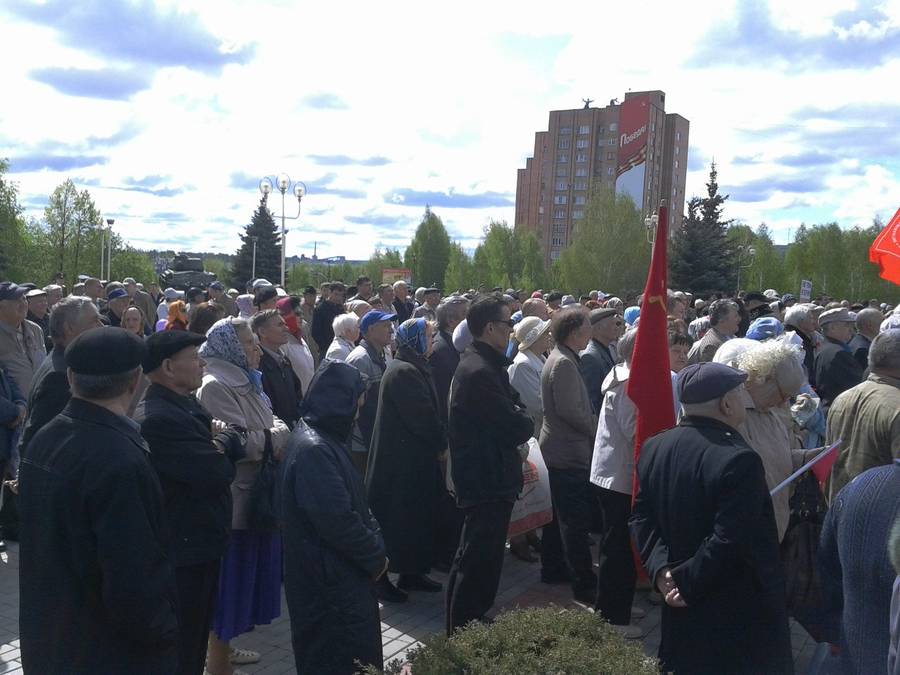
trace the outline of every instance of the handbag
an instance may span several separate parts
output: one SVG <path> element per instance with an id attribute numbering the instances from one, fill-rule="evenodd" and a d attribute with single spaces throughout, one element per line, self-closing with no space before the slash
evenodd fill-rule
<path id="1" fill-rule="evenodd" d="M 249 529 L 258 532 L 273 532 L 279 530 L 280 512 L 280 505 L 278 479 L 278 464 L 274 457 L 271 432 L 266 428 L 264 450 L 256 478 L 251 488 L 250 494 L 248 519 Z"/>

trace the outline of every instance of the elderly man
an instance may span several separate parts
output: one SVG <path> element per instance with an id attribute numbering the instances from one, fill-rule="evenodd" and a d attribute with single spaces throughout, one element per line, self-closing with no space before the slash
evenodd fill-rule
<path id="1" fill-rule="evenodd" d="M 83 291 L 85 296 L 90 297 L 94 303 L 98 306 L 98 309 L 104 309 L 106 304 L 106 300 L 103 296 L 103 287 L 100 280 L 92 277 L 88 277 L 83 282 L 84 286 Z"/>
<path id="2" fill-rule="evenodd" d="M 34 673 L 74 672 L 171 673 L 177 669 L 177 600 L 160 484 L 136 424 L 125 416 L 139 381 L 146 348 L 141 338 L 120 328 L 101 327 L 83 333 L 71 343 L 64 354 L 73 396 L 62 413 L 33 436 L 20 468 L 18 503 L 22 526 L 20 550 L 21 646 L 23 669 Z"/>
<path id="3" fill-rule="evenodd" d="M 48 294 L 42 289 L 32 289 L 27 292 L 25 296 L 28 306 L 28 311 L 25 319 L 34 323 L 40 327 L 44 337 L 46 351 L 52 350 L 52 342 L 49 335 L 49 313 Z"/>
<path id="4" fill-rule="evenodd" d="M 870 308 L 865 308 L 856 314 L 856 334 L 848 345 L 854 357 L 863 369 L 868 368 L 868 352 L 872 341 L 879 333 L 883 315 L 878 309 Z"/>
<path id="5" fill-rule="evenodd" d="M 120 327 L 122 316 L 132 300 L 124 288 L 113 288 L 109 293 L 107 297 L 107 309 L 100 311 L 110 326 L 115 327 Z"/>
<path id="6" fill-rule="evenodd" d="M 132 303 L 140 309 L 144 315 L 145 325 L 145 334 L 153 331 L 155 326 L 157 305 L 149 293 L 141 289 L 135 279 L 131 277 L 127 277 L 122 281 Z"/>
<path id="7" fill-rule="evenodd" d="M 624 322 L 616 309 L 595 309 L 590 311 L 589 318 L 591 326 L 591 339 L 587 347 L 580 354 L 580 370 L 586 386 L 594 415 L 599 413 L 602 402 L 602 385 L 608 373 L 612 370 L 616 360 L 612 353 L 610 348 L 620 337 L 624 330 Z"/>
<path id="8" fill-rule="evenodd" d="M 225 316 L 237 316 L 238 311 L 235 301 L 227 294 L 225 285 L 219 281 L 213 281 L 208 288 L 209 302 L 214 303 L 221 306 L 225 312 Z"/>
<path id="9" fill-rule="evenodd" d="M 832 499 L 842 487 L 866 469 L 887 464 L 900 457 L 900 329 L 893 329 L 877 335 L 869 351 L 869 376 L 865 381 L 841 394 L 834 401 L 829 412 L 826 436 L 828 445 L 841 438 L 842 443 L 832 470 L 828 493 Z"/>
<path id="10" fill-rule="evenodd" d="M 718 348 L 728 340 L 736 335 L 741 319 L 738 304 L 730 300 L 716 300 L 710 307 L 709 314 L 710 328 L 701 339 L 694 343 L 688 355 L 688 364 L 693 364 L 712 361 Z"/>
<path id="11" fill-rule="evenodd" d="M 468 300 L 461 296 L 450 296 L 436 308 L 437 326 L 437 334 L 434 340 L 433 350 L 429 360 L 437 394 L 442 421 L 446 424 L 448 415 L 447 404 L 451 381 L 459 362 L 460 356 L 459 352 L 454 348 L 452 336 L 455 329 L 466 317 L 469 305 Z"/>
<path id="12" fill-rule="evenodd" d="M 433 287 L 425 289 L 423 296 L 423 303 L 414 312 L 413 316 L 416 318 L 425 318 L 430 321 L 435 321 L 436 317 L 436 309 L 441 299 L 441 293 L 440 289 Z"/>
<path id="13" fill-rule="evenodd" d="M 319 349 L 320 355 L 325 355 L 335 336 L 333 329 L 333 322 L 336 317 L 344 313 L 344 299 L 346 291 L 345 285 L 340 282 L 334 282 L 327 286 L 328 295 L 323 297 L 315 308 L 312 319 L 311 334 Z"/>
<path id="14" fill-rule="evenodd" d="M 394 299 L 392 304 L 397 315 L 397 324 L 404 323 L 407 319 L 412 318 L 415 307 L 413 303 L 409 298 L 409 288 L 405 281 L 399 280 L 393 284 Z"/>
<path id="15" fill-rule="evenodd" d="M 589 547 L 589 532 L 593 516 L 593 502 L 589 476 L 593 444 L 597 424 L 580 370 L 579 353 L 586 347 L 591 335 L 591 326 L 586 312 L 579 307 L 557 311 L 551 320 L 551 331 L 556 344 L 543 366 L 541 376 L 541 398 L 543 410 L 543 422 L 539 442 L 548 471 L 554 512 L 554 521 L 544 529 L 541 554 L 542 580 L 548 583 L 564 579 L 570 575 L 574 599 L 593 605 L 596 595 L 597 580 Z"/>
<path id="16" fill-rule="evenodd" d="M 784 318 L 784 331 L 794 331 L 801 340 L 804 352 L 804 367 L 811 386 L 815 387 L 815 335 L 818 330 L 818 324 L 816 315 L 811 305 L 794 303 L 786 307 Z"/>
<path id="17" fill-rule="evenodd" d="M 762 461 L 736 430 L 745 420 L 743 383 L 747 375 L 720 363 L 703 363 L 687 366 L 678 376 L 677 390 L 686 414 L 677 427 L 650 438 L 643 446 L 638 464 L 639 489 L 630 523 L 637 549 L 650 578 L 665 599 L 659 651 L 661 670 L 680 672 L 792 673 L 793 669 L 789 627 L 775 520 Z"/>
<path id="18" fill-rule="evenodd" d="M 34 375 L 46 356 L 44 337 L 40 326 L 26 319 L 28 304 L 25 298 L 28 289 L 11 282 L 1 282 L 0 287 L 0 363 L 14 380 L 21 394 L 27 398 L 30 393 Z"/>
<path id="19" fill-rule="evenodd" d="M 302 387 L 289 359 L 282 352 L 282 348 L 289 342 L 290 336 L 286 322 L 278 310 L 272 309 L 259 312 L 251 319 L 251 328 L 258 338 L 262 353 L 260 359 L 259 369 L 262 374 L 263 389 L 271 402 L 272 409 L 276 416 L 293 429 L 300 417 L 299 411 L 302 398 Z"/>
<path id="20" fill-rule="evenodd" d="M 820 397 L 823 409 L 826 413 L 837 396 L 862 382 L 863 369 L 853 356 L 848 345 L 852 337 L 854 320 L 847 309 L 841 307 L 824 311 L 819 318 L 819 324 L 825 339 L 816 352 L 814 364 L 815 370 L 816 391 Z"/>
<path id="21" fill-rule="evenodd" d="M 50 335 L 54 345 L 49 357 L 45 359 L 34 375 L 31 392 L 28 399 L 27 414 L 20 443 L 20 450 L 24 453 L 29 442 L 36 432 L 62 411 L 70 398 L 70 387 L 67 377 L 64 353 L 67 347 L 75 338 L 86 331 L 103 325 L 100 315 L 94 303 L 86 296 L 68 296 L 59 302 L 51 315 L 50 322 Z"/>
<path id="22" fill-rule="evenodd" d="M 356 287 L 357 293 L 347 301 L 358 300 L 368 301 L 372 296 L 373 285 L 371 279 L 367 276 L 358 276 L 356 283 Z"/>
<path id="23" fill-rule="evenodd" d="M 57 284 L 49 284 L 42 289 L 47 293 L 48 307 L 51 311 L 63 297 L 63 287 Z"/>

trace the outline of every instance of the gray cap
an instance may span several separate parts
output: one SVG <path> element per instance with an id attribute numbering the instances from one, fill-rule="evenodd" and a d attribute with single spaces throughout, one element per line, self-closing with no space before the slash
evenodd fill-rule
<path id="1" fill-rule="evenodd" d="M 829 323 L 837 322 L 854 323 L 855 321 L 855 317 L 853 317 L 848 309 L 842 307 L 840 308 L 836 308 L 825 311 L 819 316 L 819 325 L 823 326 Z"/>
<path id="2" fill-rule="evenodd" d="M 603 320 L 618 314 L 618 310 L 614 308 L 599 308 L 590 311 L 589 318 L 591 325 L 593 325 Z"/>
<path id="3" fill-rule="evenodd" d="M 748 377 L 746 373 L 723 364 L 712 362 L 703 362 L 685 367 L 678 375 L 676 387 L 679 399 L 682 404 L 696 404 L 708 402 L 722 397 L 728 392 L 742 384 Z"/>

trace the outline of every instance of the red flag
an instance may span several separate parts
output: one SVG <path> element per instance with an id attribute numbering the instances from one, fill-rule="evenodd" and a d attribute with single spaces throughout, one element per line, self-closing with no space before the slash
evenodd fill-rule
<path id="1" fill-rule="evenodd" d="M 838 448 L 836 443 L 835 446 L 821 459 L 812 466 L 811 470 L 822 488 L 830 475 L 832 468 L 838 457 Z"/>
<path id="2" fill-rule="evenodd" d="M 885 228 L 875 239 L 869 250 L 869 261 L 879 266 L 881 277 L 900 286 L 900 208 Z"/>
<path id="3" fill-rule="evenodd" d="M 667 325 L 667 244 L 668 208 L 662 204 L 659 209 L 657 226 L 648 278 L 646 283 L 626 391 L 636 408 L 633 489 L 633 499 L 638 490 L 637 468 L 641 447 L 644 441 L 651 436 L 675 425 L 674 405 L 669 364 Z"/>

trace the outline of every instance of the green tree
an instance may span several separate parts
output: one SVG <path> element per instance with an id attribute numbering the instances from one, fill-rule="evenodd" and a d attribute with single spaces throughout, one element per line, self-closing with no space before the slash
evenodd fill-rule
<path id="1" fill-rule="evenodd" d="M 669 268 L 671 287 L 705 296 L 715 292 L 728 291 L 734 287 L 736 273 L 734 252 L 729 245 L 726 233 L 731 221 L 722 219 L 723 206 L 729 195 L 719 195 L 716 166 L 713 161 L 710 171 L 706 197 L 689 199 L 686 215 L 679 230 L 675 233 L 670 245 Z"/>
<path id="2" fill-rule="evenodd" d="M 157 276 L 151 256 L 147 252 L 141 251 L 122 243 L 118 235 L 114 235 L 114 251 L 111 261 L 111 273 L 112 279 L 119 280 L 131 277 L 146 284 L 156 280 Z"/>
<path id="3" fill-rule="evenodd" d="M 392 269 L 399 269 L 404 267 L 402 257 L 398 249 L 387 248 L 383 253 L 378 249 L 373 253 L 365 267 L 365 275 L 369 277 L 372 281 L 375 289 L 381 284 L 383 276 L 383 271 L 385 268 Z"/>
<path id="4" fill-rule="evenodd" d="M 100 234 L 101 215 L 88 190 L 79 191 L 70 178 L 53 190 L 44 213 L 46 255 L 51 262 L 52 276 L 61 276 L 73 284 L 86 263 L 92 268 L 95 264 L 99 270 Z M 97 255 L 88 257 L 90 251 Z"/>
<path id="5" fill-rule="evenodd" d="M 444 279 L 451 249 L 449 236 L 439 216 L 433 213 L 427 206 L 422 219 L 419 225 L 409 247 L 405 250 L 405 266 L 411 270 L 413 283 L 418 286 L 438 284 Z"/>
<path id="6" fill-rule="evenodd" d="M 255 277 L 267 279 L 273 283 L 279 283 L 281 272 L 280 236 L 264 196 L 253 214 L 251 221 L 240 236 L 242 243 L 236 254 L 232 269 L 231 284 L 241 291 L 253 277 L 253 261 L 254 239 L 256 244 L 256 256 Z"/>
<path id="7" fill-rule="evenodd" d="M 22 210 L 18 202 L 18 188 L 15 183 L 7 181 L 4 176 L 8 169 L 8 160 L 0 157 L 0 280 L 22 280 L 22 257 L 27 246 L 27 234 L 25 228 L 25 223 L 21 216 Z"/>
<path id="8" fill-rule="evenodd" d="M 519 240 L 519 253 L 522 264 L 521 274 L 517 282 L 517 287 L 530 291 L 549 285 L 549 276 L 544 262 L 544 258 L 536 235 L 532 232 L 517 227 L 516 235 Z"/>
<path id="9" fill-rule="evenodd" d="M 645 283 L 650 259 L 651 249 L 640 214 L 631 197 L 623 193 L 617 194 L 609 188 L 597 186 L 592 190 L 585 214 L 576 232 L 571 245 L 560 256 L 558 269 L 560 286 L 574 292 L 586 292 L 594 288 L 623 297 L 632 296 L 641 292 Z"/>
<path id="10" fill-rule="evenodd" d="M 446 270 L 443 282 L 443 287 L 445 294 L 457 291 L 466 292 L 473 284 L 472 273 L 472 261 L 458 242 L 452 242 L 450 250 L 449 261 Z"/>

